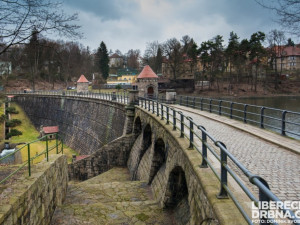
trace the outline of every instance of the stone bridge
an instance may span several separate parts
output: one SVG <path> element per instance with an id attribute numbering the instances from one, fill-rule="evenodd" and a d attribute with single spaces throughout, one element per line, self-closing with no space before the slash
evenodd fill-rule
<path id="1" fill-rule="evenodd" d="M 156 200 L 161 208 L 170 209 L 175 217 L 178 224 L 247 224 L 231 199 L 217 199 L 220 189 L 220 183 L 213 173 L 209 168 L 199 168 L 203 157 L 196 151 L 189 148 L 189 140 L 180 137 L 180 133 L 155 114 L 138 106 L 126 106 L 120 103 L 101 99 L 63 96 L 17 95 L 14 100 L 20 104 L 36 126 L 45 125 L 58 125 L 66 143 L 82 154 L 89 154 L 90 156 L 69 165 L 69 179 L 86 180 L 96 176 L 116 166 L 120 166 L 129 168 L 131 180 L 141 180 L 146 182 L 150 187 Z M 235 195 L 240 196 L 239 191 Z"/>

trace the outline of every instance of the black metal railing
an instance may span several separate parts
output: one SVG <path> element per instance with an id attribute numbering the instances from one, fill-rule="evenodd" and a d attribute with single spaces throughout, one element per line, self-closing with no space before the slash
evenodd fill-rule
<path id="1" fill-rule="evenodd" d="M 273 130 L 281 134 L 293 137 L 299 139 L 300 137 L 300 113 L 291 111 L 273 108 L 269 107 L 246 104 L 224 100 L 195 97 L 185 96 L 178 96 L 176 102 L 177 104 L 212 113 L 229 117 L 229 118 L 239 120 L 250 124 L 255 125 L 261 128 L 265 128 Z"/>
<path id="2" fill-rule="evenodd" d="M 24 92 L 17 91 L 6 93 L 8 95 L 21 95 L 19 94 L 25 95 L 37 95 L 56 96 L 68 96 L 75 97 L 90 98 L 106 100 L 110 101 L 114 101 L 122 103 L 127 104 L 128 100 L 128 94 L 125 92 L 119 92 L 121 93 L 113 92 L 88 92 L 78 93 L 75 91 L 33 91 L 24 93 Z"/>
<path id="3" fill-rule="evenodd" d="M 260 201 L 274 201 L 281 204 L 283 202 L 271 191 L 267 182 L 262 177 L 252 174 L 243 164 L 239 162 L 235 156 L 231 154 L 225 144 L 215 139 L 211 134 L 206 131 L 205 127 L 195 123 L 191 117 L 185 116 L 182 112 L 171 107 L 167 104 L 162 103 L 152 99 L 140 98 L 139 101 L 139 106 L 155 115 L 159 118 L 172 126 L 174 131 L 180 131 L 180 138 L 187 138 L 189 145 L 188 149 L 195 149 L 202 155 L 202 162 L 198 163 L 201 168 L 210 168 L 220 182 L 220 190 L 217 198 L 226 198 L 230 197 L 249 225 L 254 223 L 238 198 L 228 184 L 228 175 L 230 175 L 250 200 L 258 207 Z M 253 194 L 233 169 L 233 167 L 238 169 L 238 172 L 242 172 L 249 181 L 259 189 L 258 198 Z M 284 212 L 288 212 L 292 217 L 290 219 L 292 224 L 300 224 L 300 218 L 296 217 L 292 209 L 284 208 L 280 209 Z M 277 224 L 273 218 L 261 217 L 260 219 L 261 223 L 268 224 L 267 222 L 270 221 L 274 224 Z M 214 157 L 219 163 L 217 167 L 210 159 L 210 157 Z M 210 103 L 209 108 L 213 111 L 214 109 Z"/>

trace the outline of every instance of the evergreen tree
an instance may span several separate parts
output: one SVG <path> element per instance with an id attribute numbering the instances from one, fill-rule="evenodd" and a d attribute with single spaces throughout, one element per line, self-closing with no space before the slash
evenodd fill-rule
<path id="1" fill-rule="evenodd" d="M 158 47 L 156 56 L 155 61 L 155 72 L 157 73 L 161 73 L 162 67 L 162 62 L 163 58 L 162 51 L 160 47 Z"/>
<path id="2" fill-rule="evenodd" d="M 109 58 L 107 49 L 105 43 L 102 41 L 99 48 L 98 49 L 96 54 L 97 58 L 97 63 L 99 71 L 102 73 L 102 77 L 106 80 L 109 74 L 109 67 L 108 62 L 109 64 Z"/>

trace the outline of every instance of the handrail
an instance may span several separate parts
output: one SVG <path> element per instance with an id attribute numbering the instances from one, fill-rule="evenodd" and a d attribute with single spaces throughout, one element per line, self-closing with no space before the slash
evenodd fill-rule
<path id="1" fill-rule="evenodd" d="M 7 176 L 1 180 L 0 179 L 0 184 L 4 183 L 6 181 L 15 174 L 27 165 L 28 165 L 28 175 L 31 176 L 31 165 L 33 160 L 40 156 L 45 154 L 45 157 L 48 162 L 49 160 L 49 152 L 53 150 L 54 149 L 56 149 L 56 154 L 62 153 L 63 155 L 63 141 L 57 133 L 55 136 L 55 145 L 53 145 L 49 147 L 48 143 L 49 141 L 49 136 L 52 134 L 48 134 L 40 138 L 25 144 L 21 147 L 17 149 L 13 152 L 1 158 L 0 157 L 0 162 L 9 157 L 20 151 L 24 148 L 27 147 L 27 155 L 28 157 L 26 161 L 19 167 Z M 45 141 L 45 146 L 46 144 L 45 150 L 38 154 L 33 157 L 31 157 L 30 146 L 34 143 L 38 142 L 39 141 Z M 61 144 L 61 148 L 59 152 L 59 147 Z"/>
<path id="2" fill-rule="evenodd" d="M 142 108 L 155 115 L 162 120 L 167 120 L 166 123 L 171 125 L 176 132 L 177 129 L 180 133 L 180 138 L 187 138 L 189 145 L 188 149 L 191 150 L 196 149 L 202 156 L 202 162 L 199 166 L 202 168 L 210 168 L 220 182 L 220 191 L 217 197 L 220 198 L 231 198 L 249 225 L 250 224 L 254 224 L 253 222 L 231 189 L 228 184 L 228 174 L 232 177 L 249 199 L 257 206 L 259 205 L 259 201 L 273 201 L 282 203 L 280 199 L 270 190 L 267 182 L 262 178 L 252 173 L 230 153 L 225 144 L 217 140 L 210 134 L 206 131 L 205 127 L 195 123 L 191 117 L 186 116 L 181 112 L 170 106 L 152 99 L 140 98 L 138 105 Z M 253 193 L 249 189 L 242 181 L 227 162 L 229 160 L 247 177 L 249 181 L 259 189 L 259 199 L 257 199 Z M 297 217 L 291 209 L 282 207 L 284 208 L 280 209 L 284 212 L 288 212 L 293 218 L 289 218 L 293 224 L 300 224 L 300 218 Z M 220 164 L 220 171 L 218 171 L 209 160 L 208 155 L 208 151 L 217 159 Z M 259 219 L 263 223 L 269 221 L 274 221 L 274 218 L 262 217 Z M 202 144 L 200 147 L 197 143 L 198 139 Z M 196 131 L 198 129 L 201 133 L 201 137 Z M 180 124 L 179 126 L 175 125 L 177 120 Z M 209 144 L 210 140 L 214 145 Z M 216 150 L 218 150 L 220 155 L 219 156 Z"/>
<path id="3" fill-rule="evenodd" d="M 209 134 L 203 126 L 197 124 L 181 112 L 176 110 L 168 105 L 153 99 L 140 98 L 138 105 L 163 120 L 167 120 L 167 123 L 172 125 L 174 131 L 180 130 L 180 138 L 186 137 L 190 142 L 189 150 L 196 149 L 202 156 L 201 168 L 210 168 L 216 176 L 220 182 L 220 189 L 219 198 L 225 198 L 230 197 L 248 223 L 248 225 L 253 223 L 241 205 L 236 197 L 227 184 L 227 179 L 228 173 L 233 178 L 249 198 L 257 206 L 260 201 L 274 201 L 282 203 L 279 198 L 270 191 L 268 184 L 263 178 L 253 174 L 249 171 L 229 152 L 225 144 L 216 140 L 211 134 Z M 273 110 L 282 113 L 281 121 L 281 134 L 294 133 L 286 129 L 286 124 L 291 124 L 300 125 L 286 120 L 286 114 L 291 114 L 300 115 L 300 113 L 276 109 L 268 107 L 261 107 L 259 114 L 250 110 L 253 105 L 239 103 L 222 100 L 198 98 L 193 97 L 192 101 L 188 96 L 184 99 L 179 95 L 179 104 L 190 106 L 189 101 L 194 108 L 199 108 L 204 111 L 206 105 L 209 112 L 215 112 L 221 115 L 226 115 L 232 118 L 238 117 L 246 123 L 254 120 L 247 117 L 252 114 L 260 117 L 259 123 L 261 128 L 272 126 L 268 124 L 263 119 L 270 119 L 279 120 L 279 119 L 265 114 L 265 110 Z M 38 94 L 49 95 L 63 95 L 79 97 L 102 99 L 110 101 L 123 101 L 124 104 L 128 103 L 128 96 L 122 98 L 122 95 L 107 93 L 90 93 L 78 94 L 74 92 L 62 92 L 56 93 L 46 92 L 38 92 Z M 248 179 L 254 185 L 259 188 L 259 201 L 255 197 L 245 184 L 240 180 L 238 175 L 233 171 L 227 162 L 229 158 L 236 166 Z M 220 162 L 220 175 L 208 158 L 208 151 Z M 289 208 L 282 208 L 282 211 L 287 212 L 294 217 L 293 224 L 300 224 L 300 218 L 296 217 L 294 213 Z M 202 147 L 198 146 L 194 138 L 196 138 L 202 143 Z M 194 128 L 198 128 L 201 132 L 201 139 Z M 244 116 L 234 114 L 235 111 L 241 112 Z M 268 218 L 264 217 L 260 220 L 267 222 Z M 207 140 L 210 140 L 215 146 L 211 146 Z M 212 104 L 217 100 L 219 104 Z M 220 155 L 215 150 L 216 146 Z M 233 107 L 239 106 L 243 109 Z M 190 124 L 186 124 L 187 120 Z M 178 120 L 179 125 L 176 124 Z M 200 99 L 200 101 L 195 100 Z"/>
<path id="4" fill-rule="evenodd" d="M 199 97 L 182 96 L 178 96 L 177 100 L 177 104 L 201 110 L 202 111 L 208 111 L 208 112 L 226 116 L 232 119 L 242 120 L 245 124 L 249 122 L 253 125 L 259 126 L 261 128 L 270 128 L 282 135 L 291 135 L 296 138 L 300 140 L 300 123 L 291 121 L 291 119 L 296 117 L 298 122 L 300 119 L 300 112 L 297 112 L 269 107 L 246 104 L 220 99 L 203 98 Z"/>

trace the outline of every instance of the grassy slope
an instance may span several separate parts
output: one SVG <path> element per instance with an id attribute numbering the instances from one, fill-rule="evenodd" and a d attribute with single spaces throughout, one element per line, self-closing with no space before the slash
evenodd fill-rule
<path id="1" fill-rule="evenodd" d="M 22 121 L 21 125 L 16 127 L 16 129 L 20 130 L 23 134 L 19 136 L 15 136 L 11 138 L 10 142 L 13 143 L 26 143 L 31 142 L 39 138 L 39 133 L 35 128 L 27 116 L 24 112 L 21 107 L 14 103 L 12 103 L 11 106 L 15 107 L 18 112 L 19 110 L 19 114 L 13 114 L 11 115 L 11 119 L 18 119 Z M 30 145 L 30 149 L 31 157 L 36 155 L 40 153 L 46 149 L 46 142 L 44 141 L 39 141 Z M 68 161 L 71 162 L 72 154 L 77 154 L 75 151 L 68 147 L 64 145 L 64 154 L 66 154 L 68 158 Z M 27 160 L 28 156 L 27 149 L 27 147 L 24 147 L 21 151 L 22 156 L 22 160 Z M 35 163 L 39 162 L 44 159 L 43 155 L 34 160 L 34 164 Z M 56 145 L 55 140 L 51 141 L 49 141 L 48 145 L 50 149 L 50 147 Z M 55 154 L 56 150 L 55 149 L 50 152 L 50 154 Z M 22 148 L 22 145 L 17 146 Z"/>

